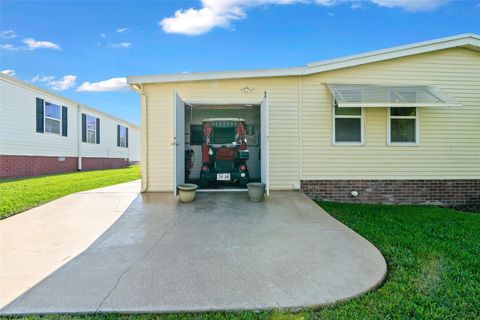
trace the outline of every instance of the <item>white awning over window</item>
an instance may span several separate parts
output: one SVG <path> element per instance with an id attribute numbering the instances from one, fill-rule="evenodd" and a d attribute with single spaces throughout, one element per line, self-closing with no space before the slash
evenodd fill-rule
<path id="1" fill-rule="evenodd" d="M 457 107 L 462 105 L 457 103 L 447 95 L 437 88 L 430 86 L 415 86 L 411 85 L 401 86 L 358 84 L 327 84 L 328 87 L 335 100 L 338 107 L 428 107 L 453 106 Z"/>

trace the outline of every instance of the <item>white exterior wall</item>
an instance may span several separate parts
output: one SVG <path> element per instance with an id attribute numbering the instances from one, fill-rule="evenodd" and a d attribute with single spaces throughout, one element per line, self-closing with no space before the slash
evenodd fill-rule
<path id="1" fill-rule="evenodd" d="M 76 118 L 77 106 L 64 100 L 58 99 L 58 97 L 48 96 L 39 92 L 20 86 L 14 82 L 6 80 L 2 77 L 0 83 L 0 154 L 5 155 L 48 156 L 77 156 L 77 148 L 78 130 Z M 68 107 L 68 136 L 66 137 L 57 134 L 36 132 L 36 99 L 37 97 L 58 105 Z"/>
<path id="2" fill-rule="evenodd" d="M 140 138 L 141 134 L 140 133 L 140 129 L 135 128 L 130 129 L 129 127 L 129 149 L 128 147 L 129 153 L 129 157 L 128 157 L 130 161 L 139 162 L 140 162 L 140 146 L 141 146 L 140 142 Z"/>
<path id="3" fill-rule="evenodd" d="M 139 161 L 140 145 L 139 128 L 127 122 L 87 107 L 81 106 L 73 101 L 21 82 L 1 74 L 0 79 L 0 155 L 46 156 L 54 156 L 77 157 L 79 148 L 82 157 L 115 158 L 128 158 L 132 161 Z M 68 110 L 68 120 L 67 137 L 57 134 L 36 132 L 36 98 L 62 106 L 66 106 Z M 90 115 L 100 118 L 100 144 L 96 144 L 81 142 L 81 120 L 77 117 L 81 116 L 81 112 Z M 129 148 L 117 147 L 117 123 L 129 128 Z"/>

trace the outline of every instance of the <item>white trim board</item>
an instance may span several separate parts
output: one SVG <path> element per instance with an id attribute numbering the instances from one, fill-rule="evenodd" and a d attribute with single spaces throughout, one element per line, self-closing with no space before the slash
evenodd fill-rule
<path id="1" fill-rule="evenodd" d="M 181 73 L 137 76 L 127 76 L 127 83 L 132 85 L 145 83 L 180 82 L 212 80 L 228 79 L 251 78 L 285 76 L 299 76 L 317 73 L 339 69 L 408 56 L 435 51 L 457 47 L 463 47 L 473 50 L 480 51 L 480 35 L 468 33 L 427 41 L 421 42 L 379 50 L 338 58 L 311 63 L 301 67 L 296 67 L 272 69 L 243 70 L 208 72 Z"/>

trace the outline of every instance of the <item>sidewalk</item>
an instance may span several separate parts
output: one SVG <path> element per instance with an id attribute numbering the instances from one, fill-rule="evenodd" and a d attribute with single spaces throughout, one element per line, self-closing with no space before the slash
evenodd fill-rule
<path id="1" fill-rule="evenodd" d="M 0 221 L 0 309 L 9 303 L 53 272 L 82 252 L 90 245 L 117 220 L 139 194 L 140 180 L 72 194 Z"/>

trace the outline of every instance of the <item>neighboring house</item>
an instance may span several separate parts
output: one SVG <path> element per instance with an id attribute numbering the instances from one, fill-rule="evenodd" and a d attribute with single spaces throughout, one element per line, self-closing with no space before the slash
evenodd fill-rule
<path id="1" fill-rule="evenodd" d="M 257 133 L 261 150 L 261 179 L 270 190 L 284 190 L 301 189 L 311 197 L 329 200 L 362 202 L 467 204 L 480 201 L 480 37 L 472 33 L 336 59 L 311 63 L 304 67 L 280 69 L 136 76 L 128 77 L 128 82 L 141 96 L 142 168 L 142 191 L 173 191 L 178 184 L 183 182 L 185 137 L 185 107 L 193 109 L 213 105 L 217 110 L 231 106 L 257 106 L 260 110 L 260 129 Z"/>
<path id="2" fill-rule="evenodd" d="M 30 84 L 5 75 L 0 73 L 0 179 L 40 175 L 83 170 L 90 170 L 125 167 L 131 162 L 139 162 L 140 135 L 139 127 L 131 123 L 83 105 L 61 96 L 36 87 Z"/>

